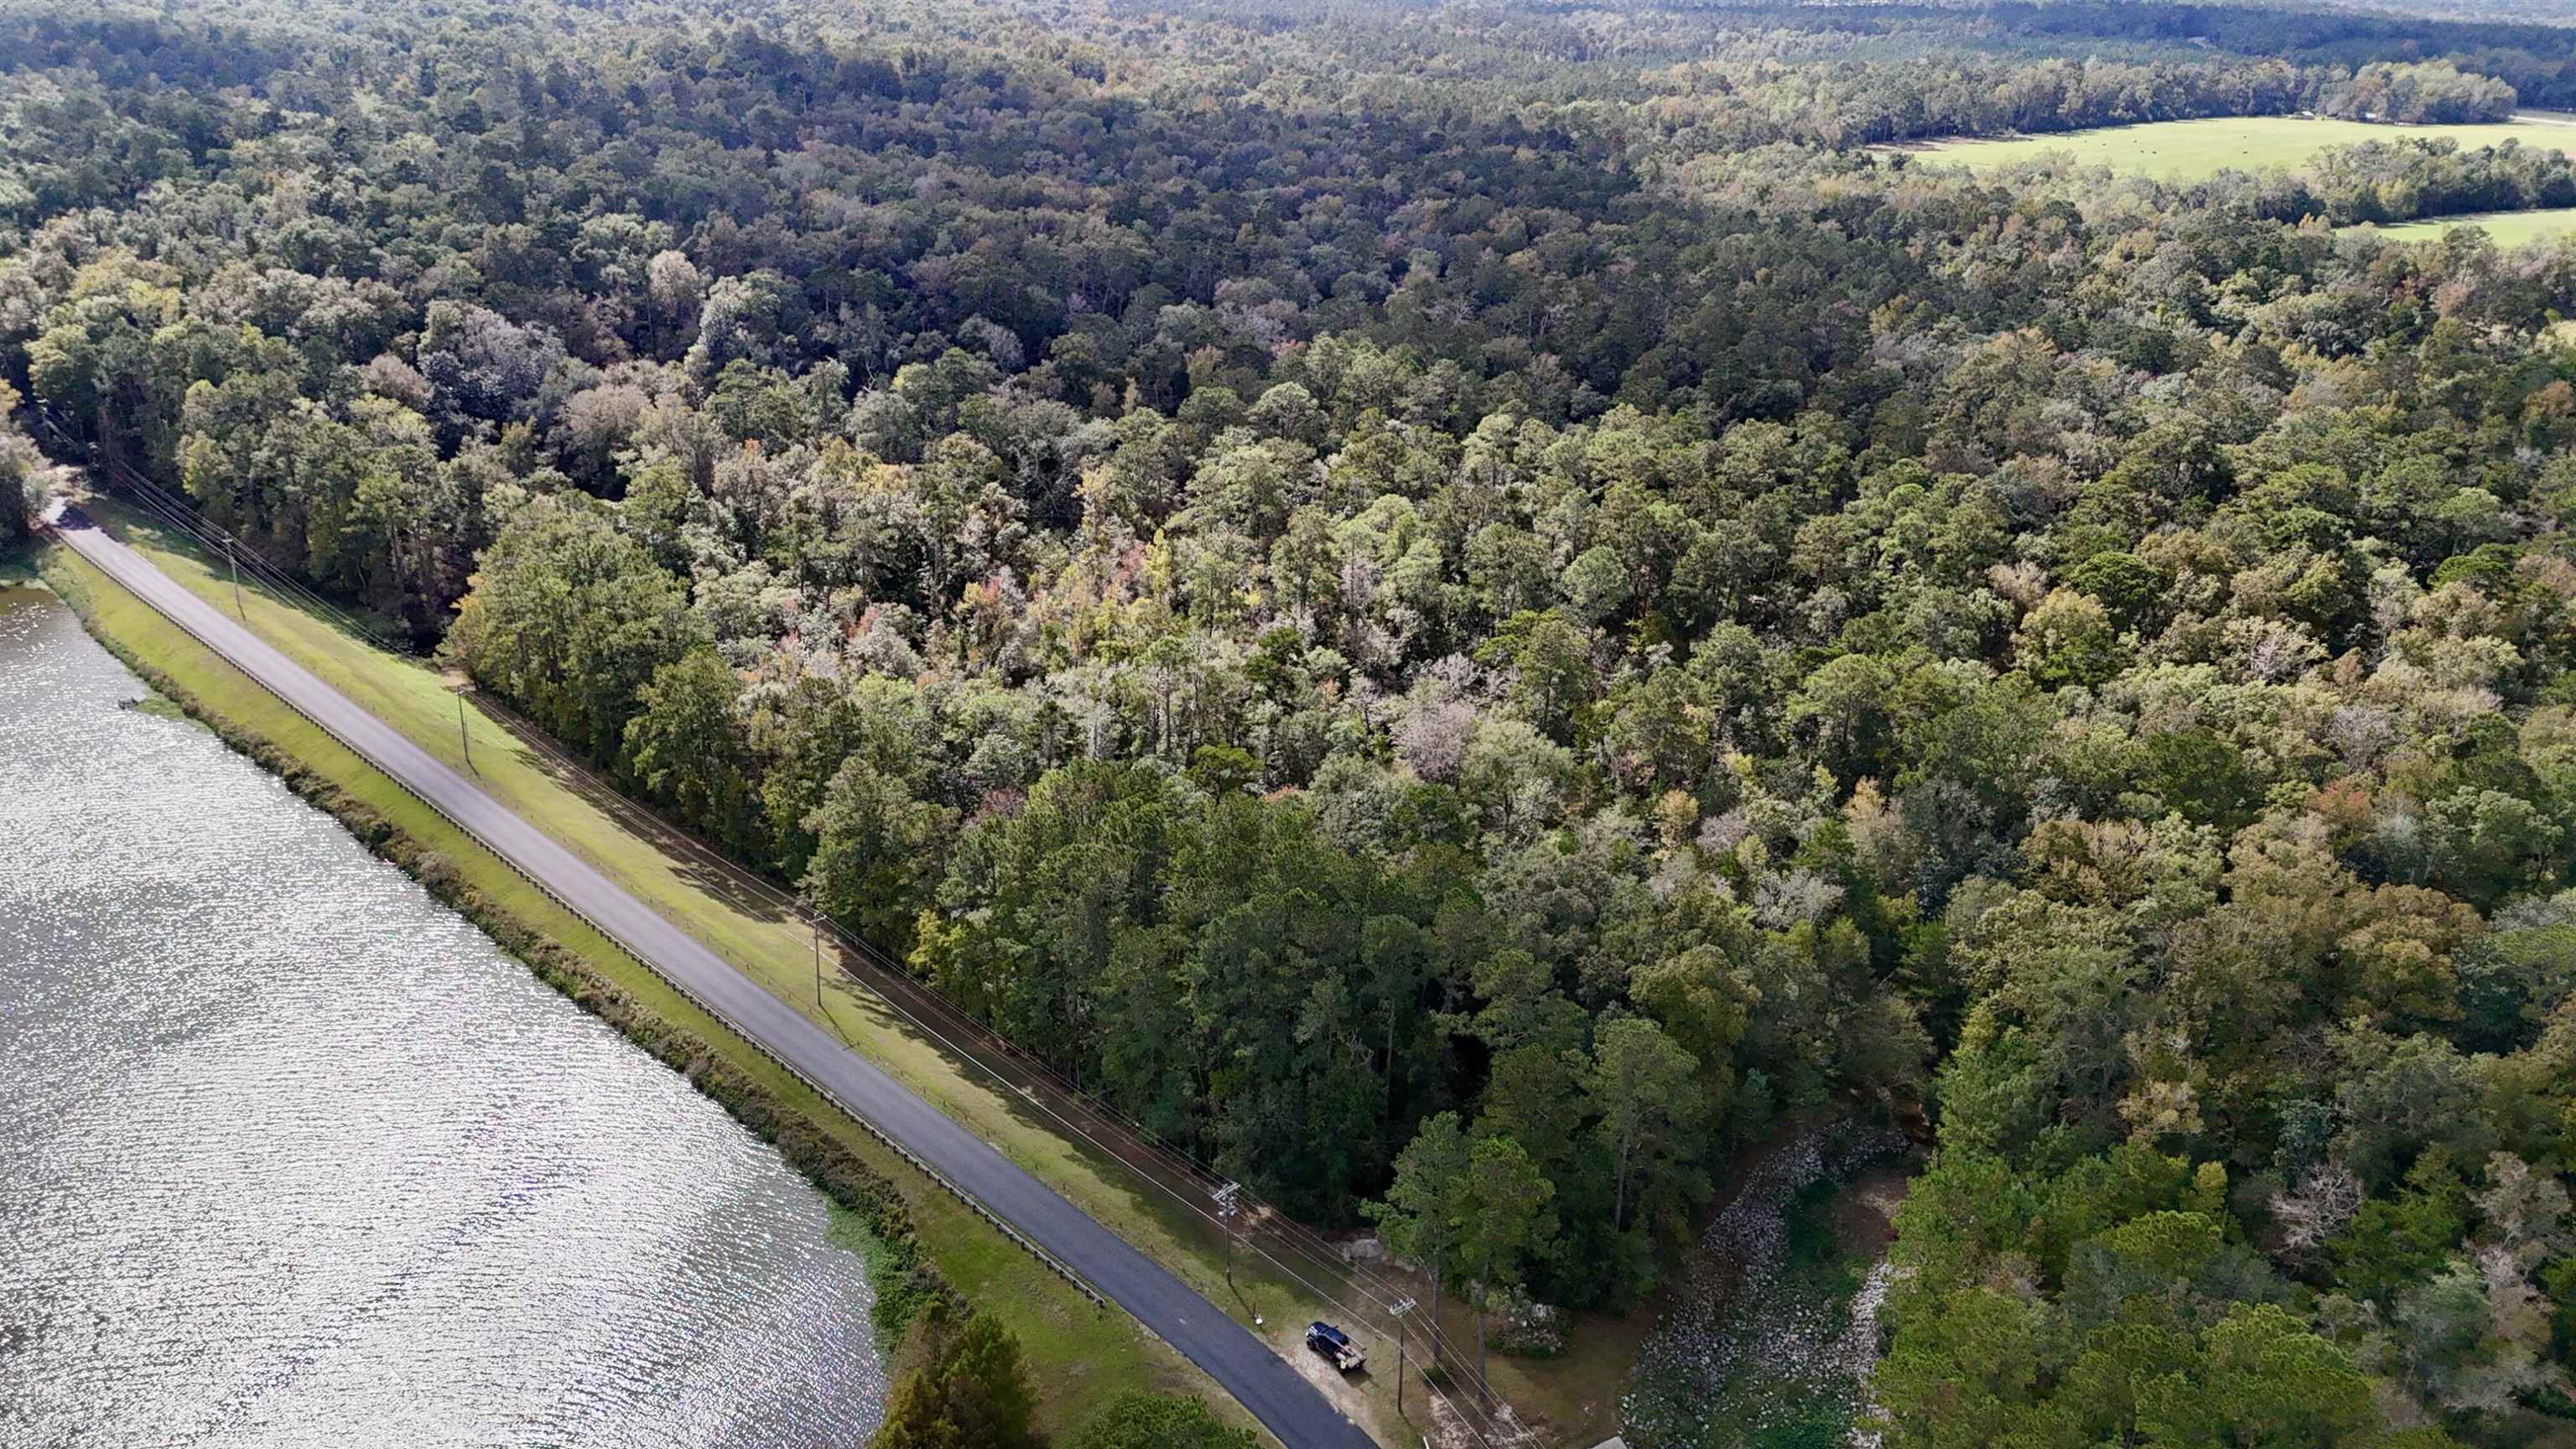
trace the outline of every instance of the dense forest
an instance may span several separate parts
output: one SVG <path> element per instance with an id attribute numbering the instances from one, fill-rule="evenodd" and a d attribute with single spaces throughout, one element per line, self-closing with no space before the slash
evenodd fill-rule
<path id="1" fill-rule="evenodd" d="M 2576 34 L 2537 27 L 2199 6 L 1564 8 L 1558 6 L 539 4 L 25 8 L 0 68 L 0 368 L 24 435 L 182 492 L 209 521 L 448 658 L 666 814 L 783 882 L 1138 1119 L 1319 1226 L 1371 1224 L 1457 1290 L 1615 1309 L 1649 1294 L 1734 1153 L 1789 1120 L 1877 1113 L 1938 1142 L 1902 1214 L 1880 1398 L 1894 1444 L 2541 1444 L 2576 1435 L 2576 681 L 2576 246 L 2501 252 L 2473 230 L 2401 247 L 2334 224 L 2576 201 L 2564 156 L 2406 138 L 2187 186 L 2041 168 L 1982 177 L 1862 141 L 2289 109 L 2445 120 L 2576 99 Z M 31 477 L 43 460 L 13 434 L 0 468 Z"/>

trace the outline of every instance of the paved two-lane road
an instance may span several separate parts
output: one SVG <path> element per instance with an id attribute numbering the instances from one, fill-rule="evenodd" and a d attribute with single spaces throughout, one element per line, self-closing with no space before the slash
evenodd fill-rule
<path id="1" fill-rule="evenodd" d="M 1262 1342 L 1183 1283 L 746 976 L 471 782 L 196 596 L 72 509 L 55 518 L 58 536 L 79 554 L 452 820 L 636 954 L 740 1033 L 790 1064 L 850 1110 L 914 1153 L 1167 1341 L 1237 1399 L 1290 1449 L 1368 1449 L 1371 1441 Z"/>

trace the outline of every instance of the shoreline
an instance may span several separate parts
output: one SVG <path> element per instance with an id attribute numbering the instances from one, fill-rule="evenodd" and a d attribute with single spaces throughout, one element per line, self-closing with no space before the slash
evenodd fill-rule
<path id="1" fill-rule="evenodd" d="M 69 610 L 87 634 L 156 695 L 232 750 L 277 778 L 302 801 L 326 814 L 371 853 L 395 866 L 549 986 L 673 1071 L 779 1154 L 825 1198 L 836 1219 L 861 1235 L 856 1247 L 873 1295 L 871 1336 L 893 1372 L 915 1327 L 948 1310 L 964 1310 L 967 1301 L 930 1259 L 900 1187 L 734 1058 L 712 1031 L 676 1022 L 578 950 L 491 896 L 471 878 L 476 865 L 507 871 L 497 858 L 466 862 L 431 847 L 322 769 L 215 707 L 103 618 L 80 562 L 60 546 L 38 539 L 26 579 L 0 569 L 0 591 L 47 592 Z"/>
<path id="2" fill-rule="evenodd" d="M 250 631 L 453 770 L 472 770 L 480 787 L 742 973 L 906 1087 L 1249 1330 L 1293 1370 L 1305 1357 L 1281 1326 L 1337 1315 L 1302 1291 L 1308 1283 L 1244 1262 L 1229 1282 L 1218 1240 L 1186 1198 L 1091 1137 L 1062 1131 L 1062 1106 L 1032 1093 L 982 1052 L 882 1001 L 883 988 L 846 964 L 822 1003 L 807 978 L 811 939 L 802 920 L 775 908 L 777 892 L 577 766 L 564 772 L 557 747 L 479 699 L 461 720 L 451 681 L 411 658 L 388 655 L 244 581 Z M 1001 1317 L 1020 1337 L 1040 1390 L 1041 1427 L 1068 1432 L 1129 1389 L 1200 1399 L 1243 1428 L 1260 1422 L 1175 1344 L 1139 1323 L 1105 1335 L 1094 1302 L 913 1168 L 825 1098 L 813 1098 L 830 1128 L 903 1186 L 932 1256 L 964 1299 Z M 230 619 L 241 607 L 216 564 L 109 502 L 92 507 L 91 520 Z M 235 688 L 214 703 L 268 721 L 278 742 L 336 762 L 353 757 L 338 739 L 208 650 Z M 681 995 L 496 856 L 491 861 L 538 920 L 559 918 L 653 994 Z M 379 809 L 417 820 L 432 844 L 465 836 L 401 785 L 360 760 Z M 1368 1395 L 1355 1387 L 1343 1411 L 1385 1435 L 1405 1433 L 1389 1412 L 1392 1385 Z M 140 601 L 132 625 L 195 660 L 205 645 Z M 755 1068 L 786 1079 L 792 1101 L 810 1100 L 800 1074 L 776 1065 L 761 1048 L 736 1040 Z M 113 580 L 66 546 L 86 577 Z"/>

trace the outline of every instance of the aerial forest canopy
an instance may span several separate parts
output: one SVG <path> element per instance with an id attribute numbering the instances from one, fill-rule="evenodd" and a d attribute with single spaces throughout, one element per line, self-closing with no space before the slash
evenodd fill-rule
<path id="1" fill-rule="evenodd" d="M 49 448 L 181 493 L 212 523 L 448 657 L 647 802 L 782 881 L 1125 1111 L 1316 1225 L 1373 1224 L 1451 1282 L 1583 1308 L 1642 1302 L 1736 1151 L 1794 1120 L 1882 1115 L 1938 1143 L 1901 1217 L 1892 1342 L 1875 1387 L 1896 1444 L 2534 1444 L 2576 1434 L 2576 892 L 2575 246 L 2500 251 L 2473 230 L 2406 247 L 2333 224 L 2576 200 L 2563 156 L 2408 138 L 2187 186 L 2040 167 L 1984 177 L 1862 142 L 2295 109 L 2448 121 L 2576 101 L 2576 33 L 2226 6 L 883 5 L 17 6 L 0 60 L 0 374 Z"/>

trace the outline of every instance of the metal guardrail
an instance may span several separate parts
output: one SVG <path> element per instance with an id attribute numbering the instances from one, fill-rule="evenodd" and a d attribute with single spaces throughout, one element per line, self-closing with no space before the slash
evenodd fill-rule
<path id="1" fill-rule="evenodd" d="M 260 681 L 280 701 L 321 729 L 480 846 L 574 918 L 581 921 L 629 957 L 815 1093 L 984 1220 L 1102 1310 L 1112 1305 L 1110 1300 L 1066 1264 L 1008 1222 L 944 1174 L 897 1141 L 871 1121 L 705 1001 L 605 927 L 534 878 L 462 822 L 458 821 L 374 761 L 325 723 L 304 712 L 296 703 Z M 1105 1103 L 1065 1078 L 1062 1073 L 1017 1043 L 970 1022 L 966 1022 L 978 1048 L 994 1054 L 1065 1096 L 1109 1127 L 1122 1130 L 1150 1153 L 1186 1176 L 1209 1184 L 1219 1180 L 1211 1167 L 1137 1124 L 1125 1120 Z M 912 1007 L 872 986 L 844 963 L 837 972 L 843 979 L 872 992 L 908 1021 L 996 1079 L 1006 1090 L 1036 1101 L 1037 1097 L 1029 1088 L 1013 1083 L 975 1050 L 968 1050 L 949 1037 L 961 1024 L 951 1020 L 946 1031 L 921 1017 Z M 831 933 L 843 946 L 852 949 L 870 968 L 922 993 L 950 1013 L 958 1009 L 939 992 L 913 980 L 872 943 L 819 916 L 814 922 Z M 1376 1299 L 1382 1295 L 1365 1282 L 1360 1266 L 1346 1260 L 1335 1266 L 1352 1276 L 1352 1286 L 1363 1298 Z M 1339 1295 L 1318 1288 L 1295 1269 L 1266 1252 L 1259 1253 L 1328 1302 L 1339 1303 Z M 1107 1143 L 1096 1140 L 1069 1121 L 1065 1125 L 1115 1158 L 1125 1155 Z M 164 617 L 221 656 L 222 651 L 175 617 L 164 613 Z M 1317 1255 L 1306 1246 L 1291 1243 L 1282 1248 L 1292 1256 L 1316 1259 Z M 680 837 L 699 850 L 707 849 L 680 827 L 673 827 Z M 1153 1174 L 1129 1163 L 1144 1181 L 1153 1182 Z M 1476 1385 L 1488 1401 L 1494 1397 L 1490 1385 Z M 1139 1317 L 1136 1321 L 1160 1339 L 1161 1333 Z M 645 908 L 669 921 L 667 914 L 645 902 Z M 1425 1325 L 1435 1340 L 1443 1338 L 1435 1325 Z M 715 858 L 739 871 L 739 865 L 720 856 Z M 1262 1203 L 1265 1218 L 1276 1213 Z M 763 890 L 775 890 L 764 880 L 760 881 Z M 1280 1221 L 1294 1225 L 1294 1220 L 1281 1217 Z M 1169 1184 L 1155 1183 L 1170 1192 Z M 744 872 L 757 881 L 756 873 Z"/>
<path id="2" fill-rule="evenodd" d="M 560 895 L 459 819 L 454 817 L 356 744 L 251 671 L 240 672 L 469 839 L 569 915 L 579 921 L 870 1134 L 925 1177 L 958 1200 L 1102 1310 L 1110 1306 L 1110 1300 L 1067 1265 L 892 1136 L 594 918 Z M 235 663 L 216 642 L 130 588 L 136 598 L 228 663 Z M 39 527 L 77 550 L 50 523 Z"/>

